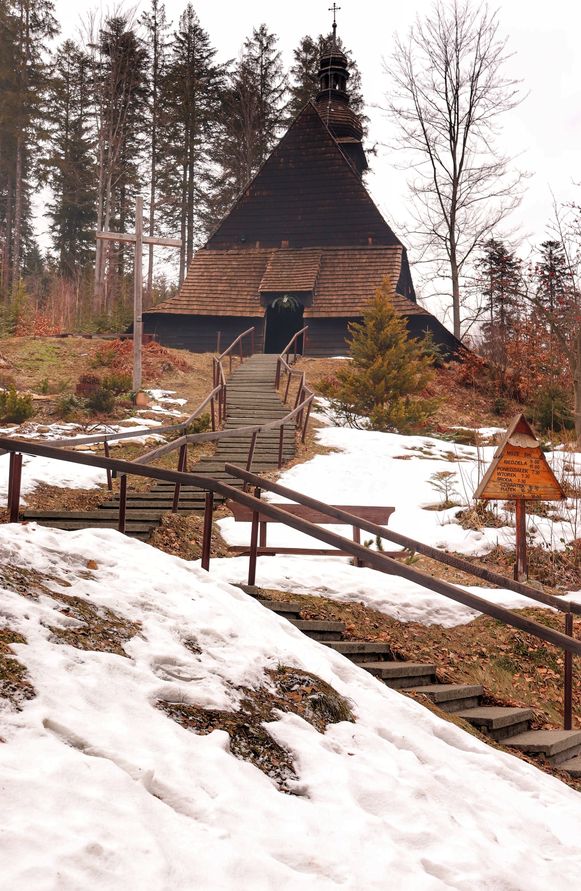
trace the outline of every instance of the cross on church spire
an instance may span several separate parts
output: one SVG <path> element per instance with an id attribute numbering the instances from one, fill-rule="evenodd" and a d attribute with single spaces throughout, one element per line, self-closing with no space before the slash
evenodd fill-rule
<path id="1" fill-rule="evenodd" d="M 333 31 L 333 39 L 334 45 L 336 42 L 336 35 L 337 27 L 336 16 L 336 12 L 342 9 L 334 2 L 332 7 L 327 10 L 333 12 L 333 23 L 332 27 Z"/>

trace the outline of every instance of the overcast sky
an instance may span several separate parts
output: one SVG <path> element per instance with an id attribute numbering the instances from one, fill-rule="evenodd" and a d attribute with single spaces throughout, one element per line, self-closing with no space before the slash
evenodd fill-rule
<path id="1" fill-rule="evenodd" d="M 527 94 L 521 106 L 505 116 L 501 140 L 503 151 L 519 156 L 518 165 L 531 173 L 523 202 L 512 220 L 518 226 L 525 245 L 543 240 L 552 207 L 551 190 L 559 201 L 573 198 L 577 190 L 573 184 L 581 181 L 579 158 L 579 134 L 581 130 L 581 55 L 579 51 L 581 6 L 572 0 L 502 0 L 498 4 L 502 34 L 509 36 L 509 48 L 514 54 L 507 66 L 507 73 L 522 80 L 523 93 Z M 377 156 L 372 159 L 373 173 L 367 184 L 385 217 L 399 230 L 406 220 L 406 172 L 396 168 L 399 161 L 386 146 L 394 132 L 380 109 L 390 84 L 382 61 L 390 55 L 394 33 L 405 34 L 416 17 L 429 10 L 433 0 L 409 0 L 405 3 L 374 2 L 367 0 L 339 0 L 338 32 L 352 51 L 361 69 L 370 122 L 369 143 L 379 143 Z M 306 32 L 315 35 L 331 28 L 330 0 L 312 0 L 224 2 L 217 0 L 199 0 L 193 4 L 222 61 L 237 55 L 244 37 L 263 22 L 278 35 L 286 64 L 290 65 L 292 50 Z M 80 19 L 92 9 L 100 9 L 104 15 L 113 5 L 86 0 L 56 0 L 56 10 L 65 36 L 76 36 Z M 169 17 L 176 20 L 185 5 L 184 0 L 165 0 Z M 150 4 L 144 2 L 125 6 L 142 10 Z"/>

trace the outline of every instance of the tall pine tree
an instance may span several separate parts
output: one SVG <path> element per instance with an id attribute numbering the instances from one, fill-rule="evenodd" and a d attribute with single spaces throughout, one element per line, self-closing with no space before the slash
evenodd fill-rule
<path id="1" fill-rule="evenodd" d="M 220 132 L 215 158 L 218 165 L 217 182 L 219 186 L 214 212 L 216 221 L 221 218 L 271 152 L 282 132 L 286 117 L 286 79 L 277 37 L 263 24 L 245 41 L 241 56 L 234 69 L 222 97 Z"/>
<path id="2" fill-rule="evenodd" d="M 206 236 L 211 220 L 212 167 L 217 136 L 220 99 L 224 83 L 224 68 L 215 62 L 216 50 L 212 47 L 208 33 L 203 29 L 190 3 L 182 15 L 170 46 L 168 62 L 163 82 L 163 132 L 161 143 L 164 160 L 160 181 L 166 196 L 175 196 L 177 200 L 167 206 L 165 218 L 181 231 L 182 245 L 180 260 L 180 282 L 182 281 L 195 248 Z"/>
<path id="3" fill-rule="evenodd" d="M 92 120 L 89 56 L 71 40 L 67 40 L 57 52 L 54 73 L 49 96 L 52 121 L 49 149 L 45 162 L 53 198 L 49 208 L 52 238 L 59 272 L 69 279 L 77 279 L 94 256 L 94 237 L 96 218 L 96 176 L 94 152 L 95 144 Z"/>

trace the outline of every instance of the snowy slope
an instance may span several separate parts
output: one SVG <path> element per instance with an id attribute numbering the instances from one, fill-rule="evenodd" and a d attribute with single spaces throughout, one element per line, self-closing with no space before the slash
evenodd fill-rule
<path id="1" fill-rule="evenodd" d="M 511 756 L 493 750 L 399 694 L 298 631 L 242 593 L 185 562 L 110 531 L 64 533 L 35 526 L 0 526 L 0 563 L 5 579 L 0 588 L 0 621 L 23 634 L 28 642 L 12 647 L 26 667 L 37 694 L 20 712 L 0 711 L 0 786 L 3 818 L 0 839 L 0 889 L 30 891 L 232 889 L 318 889 L 491 889 L 540 891 L 576 888 L 581 867 L 581 797 L 566 786 Z M 227 735 L 219 730 L 204 737 L 185 730 L 153 706 L 158 698 L 211 708 L 235 708 L 238 685 L 264 684 L 264 670 L 283 663 L 303 667 L 317 674 L 350 700 L 357 720 L 330 725 L 323 735 L 302 719 L 288 714 L 268 726 L 273 737 L 292 753 L 299 778 L 295 795 L 282 794 L 262 772 L 229 753 Z M 71 625 L 47 593 L 34 600 L 17 593 L 7 573 L 11 566 L 27 567 L 69 582 L 72 587 L 53 586 L 141 624 L 141 633 L 126 644 L 127 657 L 81 650 L 54 641 L 49 626 Z M 197 656 L 184 644 L 193 637 L 201 649 Z"/>

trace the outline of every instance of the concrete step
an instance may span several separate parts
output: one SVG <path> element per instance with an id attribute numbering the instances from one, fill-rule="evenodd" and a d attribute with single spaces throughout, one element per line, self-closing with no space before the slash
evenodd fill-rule
<path id="1" fill-rule="evenodd" d="M 382 680 L 389 688 L 400 689 L 414 687 L 427 681 L 431 683 L 436 681 L 436 665 L 401 661 L 379 662 L 366 662 L 360 663 L 360 667 Z"/>
<path id="2" fill-rule="evenodd" d="M 391 647 L 387 644 L 369 642 L 365 641 L 338 641 L 328 643 L 329 647 L 345 656 L 353 662 L 357 663 L 390 660 L 393 658 Z"/>
<path id="3" fill-rule="evenodd" d="M 532 730 L 512 737 L 504 743 L 507 747 L 515 748 L 529 755 L 541 754 L 552 764 L 556 765 L 571 760 L 581 754 L 581 731 L 575 730 L 568 731 L 560 730 Z"/>
<path id="4" fill-rule="evenodd" d="M 301 605 L 297 603 L 265 600 L 260 599 L 259 602 L 266 608 L 287 619 L 300 619 Z"/>
<path id="5" fill-rule="evenodd" d="M 294 618 L 288 620 L 304 634 L 314 639 L 322 641 L 340 641 L 345 628 L 344 624 L 340 622 Z"/>
<path id="6" fill-rule="evenodd" d="M 479 685 L 439 684 L 417 686 L 412 688 L 414 692 L 423 694 L 427 696 L 444 711 L 452 713 L 479 706 L 479 700 L 483 693 L 483 687 Z"/>
<path id="7" fill-rule="evenodd" d="M 463 718 L 487 735 L 498 742 L 502 741 L 520 734 L 529 730 L 531 721 L 533 717 L 533 711 L 528 708 L 481 706 L 470 709 L 466 709 L 456 712 L 457 716 Z"/>
<path id="8" fill-rule="evenodd" d="M 559 769 L 568 772 L 572 777 L 577 778 L 581 778 L 581 755 L 578 755 L 568 760 L 559 763 Z"/>

